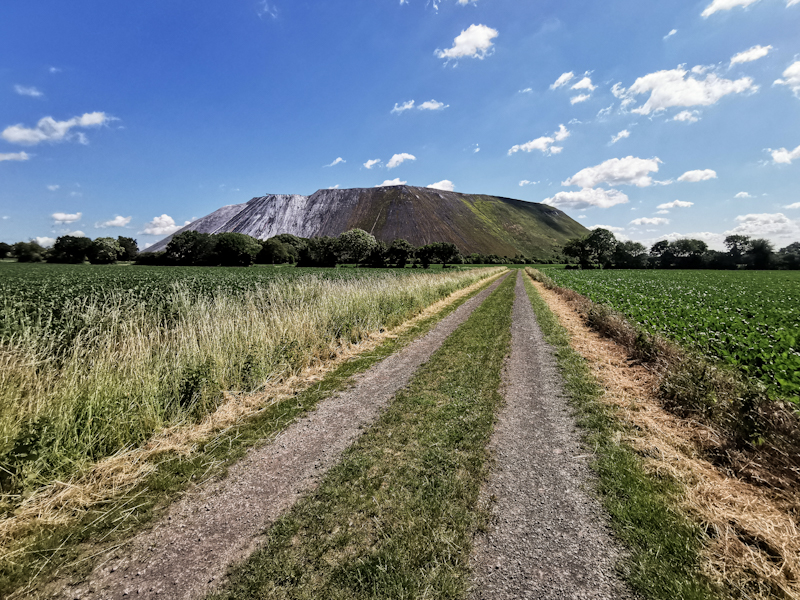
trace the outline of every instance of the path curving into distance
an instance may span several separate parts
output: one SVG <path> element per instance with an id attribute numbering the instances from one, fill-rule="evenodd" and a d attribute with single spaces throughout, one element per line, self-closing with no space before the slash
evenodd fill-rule
<path id="1" fill-rule="evenodd" d="M 629 599 L 635 597 L 619 579 L 614 568 L 620 554 L 605 524 L 606 518 L 598 501 L 585 491 L 592 477 L 575 423 L 565 397 L 552 349 L 544 340 L 523 283 L 523 272 L 518 271 L 513 312 L 511 353 L 505 366 L 503 394 L 507 403 L 500 412 L 490 446 L 496 460 L 483 497 L 496 499 L 487 533 L 477 539 L 472 559 L 473 573 L 471 600 L 564 599 Z"/>
<path id="2" fill-rule="evenodd" d="M 262 532 L 300 497 L 316 487 L 325 473 L 340 460 L 341 455 L 379 416 L 398 390 L 404 387 L 451 333 L 507 278 L 507 273 L 439 322 L 430 332 L 371 368 L 358 378 L 353 388 L 321 402 L 316 409 L 290 426 L 271 443 L 253 450 L 229 469 L 226 477 L 203 484 L 176 502 L 151 530 L 143 532 L 98 565 L 83 584 L 62 590 L 60 598 L 112 600 L 136 597 L 183 600 L 201 598 L 218 586 L 230 565 L 247 557 L 258 545 Z"/>

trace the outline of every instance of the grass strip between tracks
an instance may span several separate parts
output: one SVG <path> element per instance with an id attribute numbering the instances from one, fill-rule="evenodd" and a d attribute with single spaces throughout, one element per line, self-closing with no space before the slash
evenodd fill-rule
<path id="1" fill-rule="evenodd" d="M 469 576 L 469 557 L 473 533 L 486 522 L 486 513 L 477 506 L 479 491 L 488 471 L 487 445 L 492 431 L 496 410 L 502 401 L 499 388 L 503 363 L 509 348 L 515 277 L 510 277 L 454 332 L 395 399 L 376 425 L 345 453 L 343 461 L 329 472 L 316 492 L 297 503 L 291 511 L 272 526 L 264 546 L 233 571 L 226 590 L 212 597 L 229 600 L 248 598 L 460 598 L 465 595 Z"/>
<path id="2" fill-rule="evenodd" d="M 677 510 L 680 485 L 668 477 L 659 478 L 646 474 L 635 452 L 619 440 L 625 426 L 614 414 L 613 410 L 599 400 L 603 393 L 602 387 L 594 380 L 584 359 L 570 345 L 569 336 L 526 276 L 525 286 L 546 341 L 555 348 L 558 365 L 564 381 L 566 391 L 576 412 L 579 426 L 585 430 L 585 442 L 594 452 L 596 457 L 592 466 L 598 476 L 598 491 L 602 502 L 611 519 L 611 525 L 618 539 L 625 545 L 628 555 L 620 566 L 622 574 L 637 592 L 646 599 L 683 600 L 715 598 L 715 593 L 700 571 L 701 531 Z"/>
<path id="3" fill-rule="evenodd" d="M 315 408 L 319 402 L 350 385 L 353 378 L 429 331 L 440 321 L 494 282 L 498 277 L 492 274 L 475 290 L 386 340 L 374 350 L 357 356 L 341 365 L 316 384 L 295 396 L 269 406 L 254 417 L 240 422 L 201 446 L 198 451 L 188 457 L 175 454 L 167 455 L 155 471 L 133 490 L 89 511 L 78 521 L 70 525 L 41 531 L 21 554 L 4 558 L 0 575 L 0 597 L 34 597 L 49 587 L 48 581 L 57 578 L 63 580 L 79 580 L 91 571 L 98 556 L 124 542 L 163 513 L 173 498 L 191 485 L 225 473 L 227 467 L 242 457 L 250 448 L 271 440 L 298 418 Z"/>

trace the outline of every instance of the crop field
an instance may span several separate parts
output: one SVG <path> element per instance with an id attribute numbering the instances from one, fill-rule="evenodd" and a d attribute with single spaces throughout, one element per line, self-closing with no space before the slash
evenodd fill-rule
<path id="1" fill-rule="evenodd" d="M 800 273 L 793 271 L 678 271 L 634 270 L 572 271 L 558 269 L 549 269 L 545 272 L 559 285 L 570 288 L 597 302 L 614 308 L 640 324 L 648 332 L 662 335 L 684 346 L 725 362 L 762 381 L 772 395 L 800 403 Z"/>
<path id="2" fill-rule="evenodd" d="M 28 492 L 56 480 L 66 481 L 97 461 L 127 448 L 138 447 L 164 428 L 199 422 L 219 407 L 226 391 L 254 391 L 335 357 L 344 347 L 406 321 L 434 302 L 489 275 L 487 270 L 438 270 L 169 268 L 132 266 L 38 265 L 0 263 L 0 508 L 10 509 Z"/>

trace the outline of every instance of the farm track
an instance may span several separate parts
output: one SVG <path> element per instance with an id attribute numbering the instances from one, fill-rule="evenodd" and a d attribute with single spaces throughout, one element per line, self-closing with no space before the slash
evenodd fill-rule
<path id="1" fill-rule="evenodd" d="M 604 523 L 606 519 L 598 501 L 587 493 L 586 487 L 592 479 L 580 438 L 561 386 L 561 380 L 551 348 L 544 340 L 523 283 L 521 270 L 517 276 L 513 314 L 511 352 L 504 371 L 503 392 L 506 403 L 500 413 L 490 446 L 496 459 L 488 483 L 482 493 L 484 499 L 492 498 L 492 519 L 485 534 L 478 538 L 472 561 L 473 573 L 472 599 L 565 598 L 622 599 L 635 597 L 618 578 L 614 570 L 619 554 Z"/>
<path id="2" fill-rule="evenodd" d="M 263 530 L 300 497 L 317 486 L 325 472 L 337 463 L 343 451 L 357 439 L 363 429 L 373 423 L 398 390 L 406 385 L 420 366 L 425 363 L 451 333 L 506 279 L 506 275 L 465 303 L 442 321 L 429 333 L 367 371 L 352 389 L 322 402 L 315 411 L 295 423 L 268 445 L 252 451 L 242 460 L 230 468 L 227 477 L 200 486 L 175 503 L 157 524 L 99 562 L 85 584 L 61 590 L 59 598 L 117 599 L 136 596 L 181 599 L 201 597 L 218 586 L 230 565 L 251 553 L 259 544 Z"/>

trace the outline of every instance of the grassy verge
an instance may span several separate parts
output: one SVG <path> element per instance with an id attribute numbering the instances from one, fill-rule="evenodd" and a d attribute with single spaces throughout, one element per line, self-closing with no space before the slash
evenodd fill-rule
<path id="1" fill-rule="evenodd" d="M 196 452 L 188 456 L 175 453 L 165 453 L 154 471 L 126 494 L 116 496 L 93 506 L 73 522 L 62 526 L 35 526 L 25 531 L 12 548 L 0 558 L 0 596 L 5 597 L 17 589 L 16 597 L 33 597 L 44 589 L 48 580 L 57 577 L 67 579 L 80 578 L 91 570 L 96 555 L 109 550 L 129 537 L 160 515 L 177 493 L 210 477 L 223 475 L 227 467 L 240 458 L 249 448 L 267 442 L 299 417 L 316 407 L 318 402 L 349 386 L 353 377 L 390 355 L 425 333 L 469 299 L 490 284 L 492 278 L 475 291 L 405 329 L 396 337 L 387 339 L 373 351 L 361 354 L 342 364 L 313 386 L 291 398 L 265 408 L 251 418 L 237 423 L 200 445 Z"/>
<path id="2" fill-rule="evenodd" d="M 468 582 L 468 563 L 472 534 L 487 517 L 476 508 L 478 493 L 487 470 L 486 444 L 491 434 L 495 411 L 502 400 L 498 391 L 501 369 L 509 347 L 514 278 L 509 277 L 491 297 L 455 332 L 420 370 L 408 387 L 400 393 L 375 426 L 347 451 L 341 463 L 327 474 L 318 491 L 303 499 L 270 529 L 266 545 L 232 573 L 227 589 L 215 597 L 231 600 L 241 598 L 463 598 Z"/>
<path id="3" fill-rule="evenodd" d="M 659 478 L 645 473 L 635 451 L 618 441 L 625 425 L 615 416 L 613 410 L 599 400 L 603 393 L 601 386 L 594 380 L 584 359 L 570 347 L 568 334 L 526 277 L 525 286 L 546 339 L 556 350 L 558 365 L 565 382 L 565 388 L 577 413 L 579 425 L 585 430 L 585 442 L 595 451 L 596 459 L 593 466 L 599 477 L 598 490 L 602 501 L 611 518 L 611 527 L 630 552 L 620 569 L 633 588 L 645 598 L 669 600 L 715 598 L 715 592 L 700 572 L 700 552 L 703 532 L 677 510 L 681 489 L 680 485 L 666 476 Z"/>

